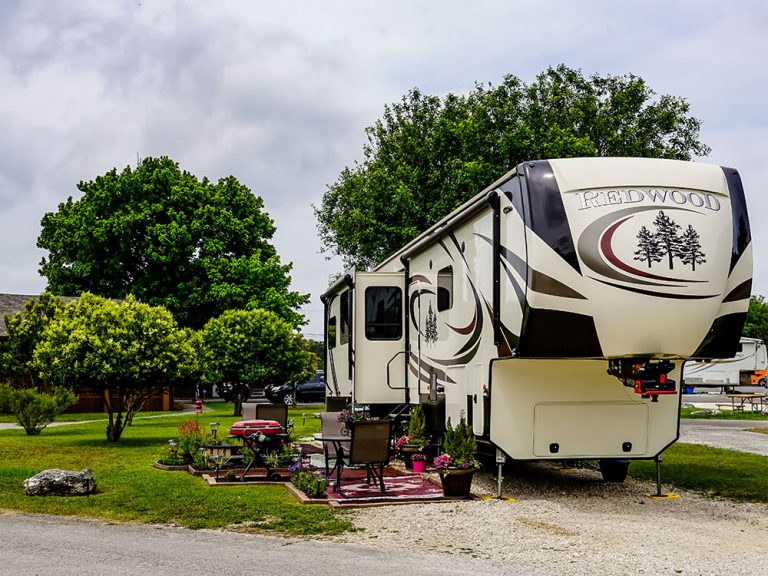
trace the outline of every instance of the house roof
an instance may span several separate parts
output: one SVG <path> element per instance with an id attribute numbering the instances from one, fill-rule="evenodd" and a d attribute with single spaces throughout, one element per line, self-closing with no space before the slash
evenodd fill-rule
<path id="1" fill-rule="evenodd" d="M 6 325 L 4 321 L 4 314 L 12 315 L 24 310 L 24 307 L 27 301 L 39 299 L 39 295 L 5 294 L 0 294 L 0 338 L 7 337 L 7 332 Z M 62 296 L 61 299 L 66 303 L 76 299 L 76 297 L 66 296 Z"/>

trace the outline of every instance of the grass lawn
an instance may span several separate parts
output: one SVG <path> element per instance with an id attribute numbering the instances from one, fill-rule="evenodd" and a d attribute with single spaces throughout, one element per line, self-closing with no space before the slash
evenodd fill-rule
<path id="1" fill-rule="evenodd" d="M 325 506 L 301 504 L 281 485 L 210 487 L 201 479 L 184 472 L 161 471 L 153 467 L 159 452 L 176 433 L 177 424 L 196 416 L 189 413 L 160 418 L 140 418 L 141 412 L 125 431 L 120 442 L 113 446 L 106 441 L 104 422 L 95 421 L 45 429 L 40 436 L 26 436 L 22 430 L 0 430 L 0 508 L 6 510 L 88 517 L 106 520 L 148 523 L 171 523 L 190 528 L 217 528 L 233 526 L 293 535 L 325 533 L 333 534 L 354 528 L 343 513 L 335 512 Z M 22 481 L 47 468 L 80 469 L 91 468 L 98 483 L 98 493 L 89 497 L 30 497 L 23 494 Z M 295 438 L 299 439 L 319 430 L 319 421 L 310 415 L 321 407 L 300 407 L 289 412 L 295 423 Z M 212 420 L 218 421 L 223 432 L 240 417 L 231 416 L 232 408 L 230 404 L 210 404 L 213 410 L 199 415 L 199 422 L 205 429 Z"/>
<path id="2" fill-rule="evenodd" d="M 719 496 L 738 500 L 768 502 L 768 457 L 740 452 L 697 445 L 679 443 L 673 445 L 663 453 L 662 474 L 662 482 L 681 488 L 695 490 L 711 496 Z M 632 477 L 656 482 L 656 470 L 654 461 L 633 461 L 630 466 L 629 473 Z"/>
<path id="3" fill-rule="evenodd" d="M 735 420 L 768 420 L 768 415 L 762 414 L 758 412 L 725 410 L 717 412 L 699 408 L 681 408 L 681 418 L 700 419 Z"/>

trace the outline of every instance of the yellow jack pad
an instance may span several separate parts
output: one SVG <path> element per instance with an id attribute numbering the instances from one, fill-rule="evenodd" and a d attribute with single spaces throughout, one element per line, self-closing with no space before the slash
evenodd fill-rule
<path id="1" fill-rule="evenodd" d="M 488 495 L 484 495 L 479 498 L 484 501 L 493 500 L 498 500 L 503 501 L 509 503 L 515 503 L 517 499 L 510 497 L 499 497 Z"/>
<path id="2" fill-rule="evenodd" d="M 658 494 L 645 493 L 646 497 L 648 497 L 652 499 L 660 499 L 658 500 L 667 499 L 680 499 L 681 497 L 680 495 L 671 493 L 667 494 L 657 495 Z"/>

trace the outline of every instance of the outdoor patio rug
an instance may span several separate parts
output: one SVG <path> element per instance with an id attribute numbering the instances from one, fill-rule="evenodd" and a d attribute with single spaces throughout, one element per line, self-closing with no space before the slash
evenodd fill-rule
<path id="1" fill-rule="evenodd" d="M 439 501 L 444 500 L 442 487 L 429 479 L 418 475 L 404 474 L 397 470 L 386 469 L 384 481 L 386 492 L 382 494 L 377 483 L 366 484 L 364 471 L 352 470 L 350 475 L 345 471 L 341 486 L 343 495 L 337 492 L 333 492 L 333 485 L 329 486 L 327 494 L 330 504 L 334 506 L 349 507 L 384 504 L 400 504 Z"/>

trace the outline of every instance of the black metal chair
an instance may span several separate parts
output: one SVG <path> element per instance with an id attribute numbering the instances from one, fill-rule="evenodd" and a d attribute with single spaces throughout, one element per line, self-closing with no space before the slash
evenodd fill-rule
<path id="1" fill-rule="evenodd" d="M 366 482 L 378 481 L 381 492 L 385 493 L 384 476 L 384 468 L 390 460 L 391 420 L 382 419 L 358 421 L 352 426 L 350 444 L 349 455 L 341 459 L 341 462 L 337 464 L 337 491 L 341 493 L 341 482 L 343 467 L 366 466 Z"/>

